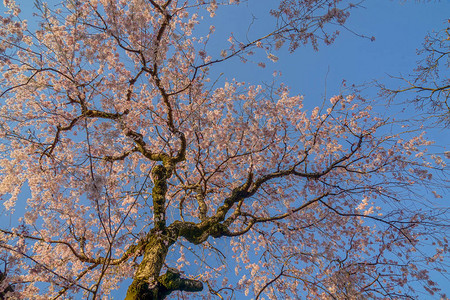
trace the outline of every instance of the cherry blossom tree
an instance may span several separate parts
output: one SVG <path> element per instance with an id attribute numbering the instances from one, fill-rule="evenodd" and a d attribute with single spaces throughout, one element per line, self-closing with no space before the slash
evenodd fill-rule
<path id="1" fill-rule="evenodd" d="M 284 0 L 271 10 L 275 28 L 259 37 L 241 42 L 237 36 L 225 37 L 229 47 L 216 51 L 209 42 L 214 37 L 213 16 L 227 5 L 242 5 L 241 1 L 163 0 L 65 0 L 55 6 L 36 1 L 36 29 L 20 18 L 20 10 L 13 0 L 4 0 L 7 11 L 1 18 L 1 120 L 0 195 L 5 215 L 15 216 L 23 211 L 16 223 L 0 227 L 0 253 L 2 264 L 0 295 L 14 299 L 105 298 L 127 283 L 127 299 L 163 299 L 169 295 L 199 298 L 222 298 L 244 293 L 247 297 L 277 299 L 303 298 L 318 299 L 377 299 L 414 297 L 420 285 L 432 294 L 440 290 L 430 275 L 433 271 L 444 272 L 448 251 L 446 211 L 439 202 L 419 197 L 418 186 L 434 184 L 433 174 L 445 165 L 438 156 L 431 161 L 425 152 L 430 144 L 421 132 L 402 130 L 400 122 L 379 116 L 368 101 L 356 95 L 337 95 L 310 111 L 303 108 L 303 97 L 291 94 L 283 83 L 256 85 L 231 79 L 217 80 L 213 70 L 233 60 L 247 61 L 252 53 L 264 53 L 268 60 L 277 60 L 276 51 L 285 46 L 292 52 L 307 42 L 317 49 L 322 44 L 330 44 L 337 35 L 336 27 L 344 24 L 353 5 L 343 0 Z"/>

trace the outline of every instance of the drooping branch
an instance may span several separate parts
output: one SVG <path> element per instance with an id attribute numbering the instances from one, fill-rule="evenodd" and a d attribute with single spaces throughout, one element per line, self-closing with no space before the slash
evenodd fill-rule
<path id="1" fill-rule="evenodd" d="M 80 251 L 77 251 L 75 246 L 67 241 L 61 240 L 51 240 L 26 234 L 17 233 L 1 229 L 0 228 L 0 232 L 12 236 L 17 236 L 25 239 L 37 241 L 44 243 L 51 244 L 57 244 L 66 246 L 72 253 L 76 258 L 82 262 L 88 263 L 96 265 L 103 264 L 114 265 L 118 265 L 122 263 L 128 259 L 136 253 L 139 249 L 139 245 L 131 245 L 123 255 L 119 258 L 115 259 L 100 257 L 95 258 L 87 255 L 85 251 L 85 247 L 86 241 L 84 238 L 80 238 L 79 244 Z"/>
<path id="2" fill-rule="evenodd" d="M 121 154 L 116 156 L 105 156 L 103 159 L 110 162 L 121 160 L 123 160 L 131 154 L 138 151 L 137 147 L 134 148 L 125 152 Z"/>
<path id="3" fill-rule="evenodd" d="M 326 193 L 304 203 L 298 207 L 287 212 L 286 213 L 268 217 L 257 217 L 251 214 L 244 212 L 240 212 L 231 216 L 226 220 L 225 219 L 224 224 L 230 224 L 239 216 L 249 217 L 250 220 L 245 228 L 239 231 L 233 232 L 228 232 L 224 235 L 229 236 L 238 236 L 242 235 L 246 233 L 257 223 L 262 223 L 275 221 L 285 219 L 290 216 L 308 207 L 317 202 L 330 195 L 330 193 Z"/>
<path id="4" fill-rule="evenodd" d="M 119 119 L 123 114 L 105 112 L 97 110 L 86 109 L 82 103 L 82 114 L 72 119 L 68 125 L 64 126 L 57 126 L 55 136 L 53 140 L 52 144 L 43 151 L 42 155 L 51 156 L 60 139 L 61 132 L 68 131 L 72 130 L 78 122 L 80 120 L 84 118 L 101 118 L 115 120 Z"/>
<path id="5" fill-rule="evenodd" d="M 256 294 L 255 300 L 258 300 L 260 296 L 266 288 L 270 286 L 271 284 L 275 282 L 281 277 L 284 275 L 284 266 L 285 268 L 284 264 L 281 269 L 279 274 L 272 279 L 267 282 L 260 290 L 257 295 Z"/>
<path id="6" fill-rule="evenodd" d="M 48 273 L 53 275 L 64 281 L 76 286 L 87 291 L 87 292 L 91 292 L 92 291 L 88 288 L 78 283 L 72 279 L 65 276 L 53 270 L 46 265 L 41 263 L 34 258 L 33 256 L 29 255 L 28 254 L 18 250 L 17 248 L 9 246 L 5 244 L 0 244 L 1 248 L 3 248 L 11 252 L 15 252 L 15 253 L 20 255 L 27 259 L 28 259 L 34 263 L 48 272 Z"/>

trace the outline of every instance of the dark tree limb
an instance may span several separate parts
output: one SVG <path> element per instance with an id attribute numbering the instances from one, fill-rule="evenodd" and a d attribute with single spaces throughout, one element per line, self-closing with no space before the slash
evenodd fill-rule
<path id="1" fill-rule="evenodd" d="M 182 278 L 179 271 L 177 269 L 169 268 L 165 274 L 158 277 L 157 282 L 150 283 L 144 280 L 135 280 L 129 288 L 125 300 L 161 300 L 166 298 L 171 293 L 175 291 L 195 292 L 199 292 L 203 290 L 203 283 L 197 280 Z"/>
<path id="2" fill-rule="evenodd" d="M 0 299 L 3 300 L 3 299 L 7 299 L 6 296 L 9 292 L 10 293 L 14 292 L 13 286 L 9 284 L 2 290 L 0 290 Z M 6 273 L 3 273 L 1 270 L 0 272 L 0 284 L 2 284 L 5 279 L 6 281 Z"/>

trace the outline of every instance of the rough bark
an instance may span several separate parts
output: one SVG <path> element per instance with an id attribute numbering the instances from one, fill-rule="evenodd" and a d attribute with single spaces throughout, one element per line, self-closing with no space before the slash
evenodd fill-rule
<path id="1" fill-rule="evenodd" d="M 135 279 L 129 288 L 125 300 L 135 300 L 139 299 L 146 300 L 156 300 L 165 299 L 171 292 L 176 291 L 198 292 L 203 290 L 203 285 L 200 281 L 183 278 L 181 278 L 179 271 L 171 268 L 163 275 L 159 276 L 155 282 L 149 284 L 148 282 Z"/>
<path id="2" fill-rule="evenodd" d="M 165 200 L 167 189 L 167 179 L 169 175 L 166 168 L 162 165 L 156 165 L 152 171 L 152 178 L 154 185 L 152 193 L 155 223 L 154 227 L 148 234 L 145 239 L 141 241 L 141 250 L 143 253 L 143 258 L 135 274 L 134 279 L 127 292 L 125 300 L 154 300 L 163 299 L 173 291 L 180 291 L 197 292 L 203 290 L 203 285 L 200 281 L 182 278 L 176 269 L 169 268 L 165 274 L 159 275 L 163 266 L 169 249 L 179 237 L 179 230 L 167 229 L 165 219 Z"/>

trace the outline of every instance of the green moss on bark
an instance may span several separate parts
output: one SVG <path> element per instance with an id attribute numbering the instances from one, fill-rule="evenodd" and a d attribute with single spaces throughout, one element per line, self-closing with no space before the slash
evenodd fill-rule
<path id="1" fill-rule="evenodd" d="M 155 228 L 159 229 L 161 230 L 165 228 L 165 197 L 167 190 L 167 172 L 166 168 L 162 165 L 156 165 L 152 170 L 152 178 L 154 185 L 152 192 L 153 204 L 155 224 Z"/>
<path id="2" fill-rule="evenodd" d="M 142 281 L 144 280 L 135 279 L 129 287 L 127 291 L 127 294 L 125 300 L 158 300 L 158 298 L 157 291 L 153 290 L 154 289 L 149 289 L 149 285 L 148 282 Z"/>
<path id="3" fill-rule="evenodd" d="M 169 269 L 164 275 L 160 276 L 156 282 L 149 288 L 149 283 L 143 280 L 135 279 L 131 285 L 129 286 L 125 300 L 160 300 L 165 299 L 168 295 L 174 291 L 198 292 L 203 290 L 203 285 L 200 281 L 182 278 L 176 269 Z"/>

